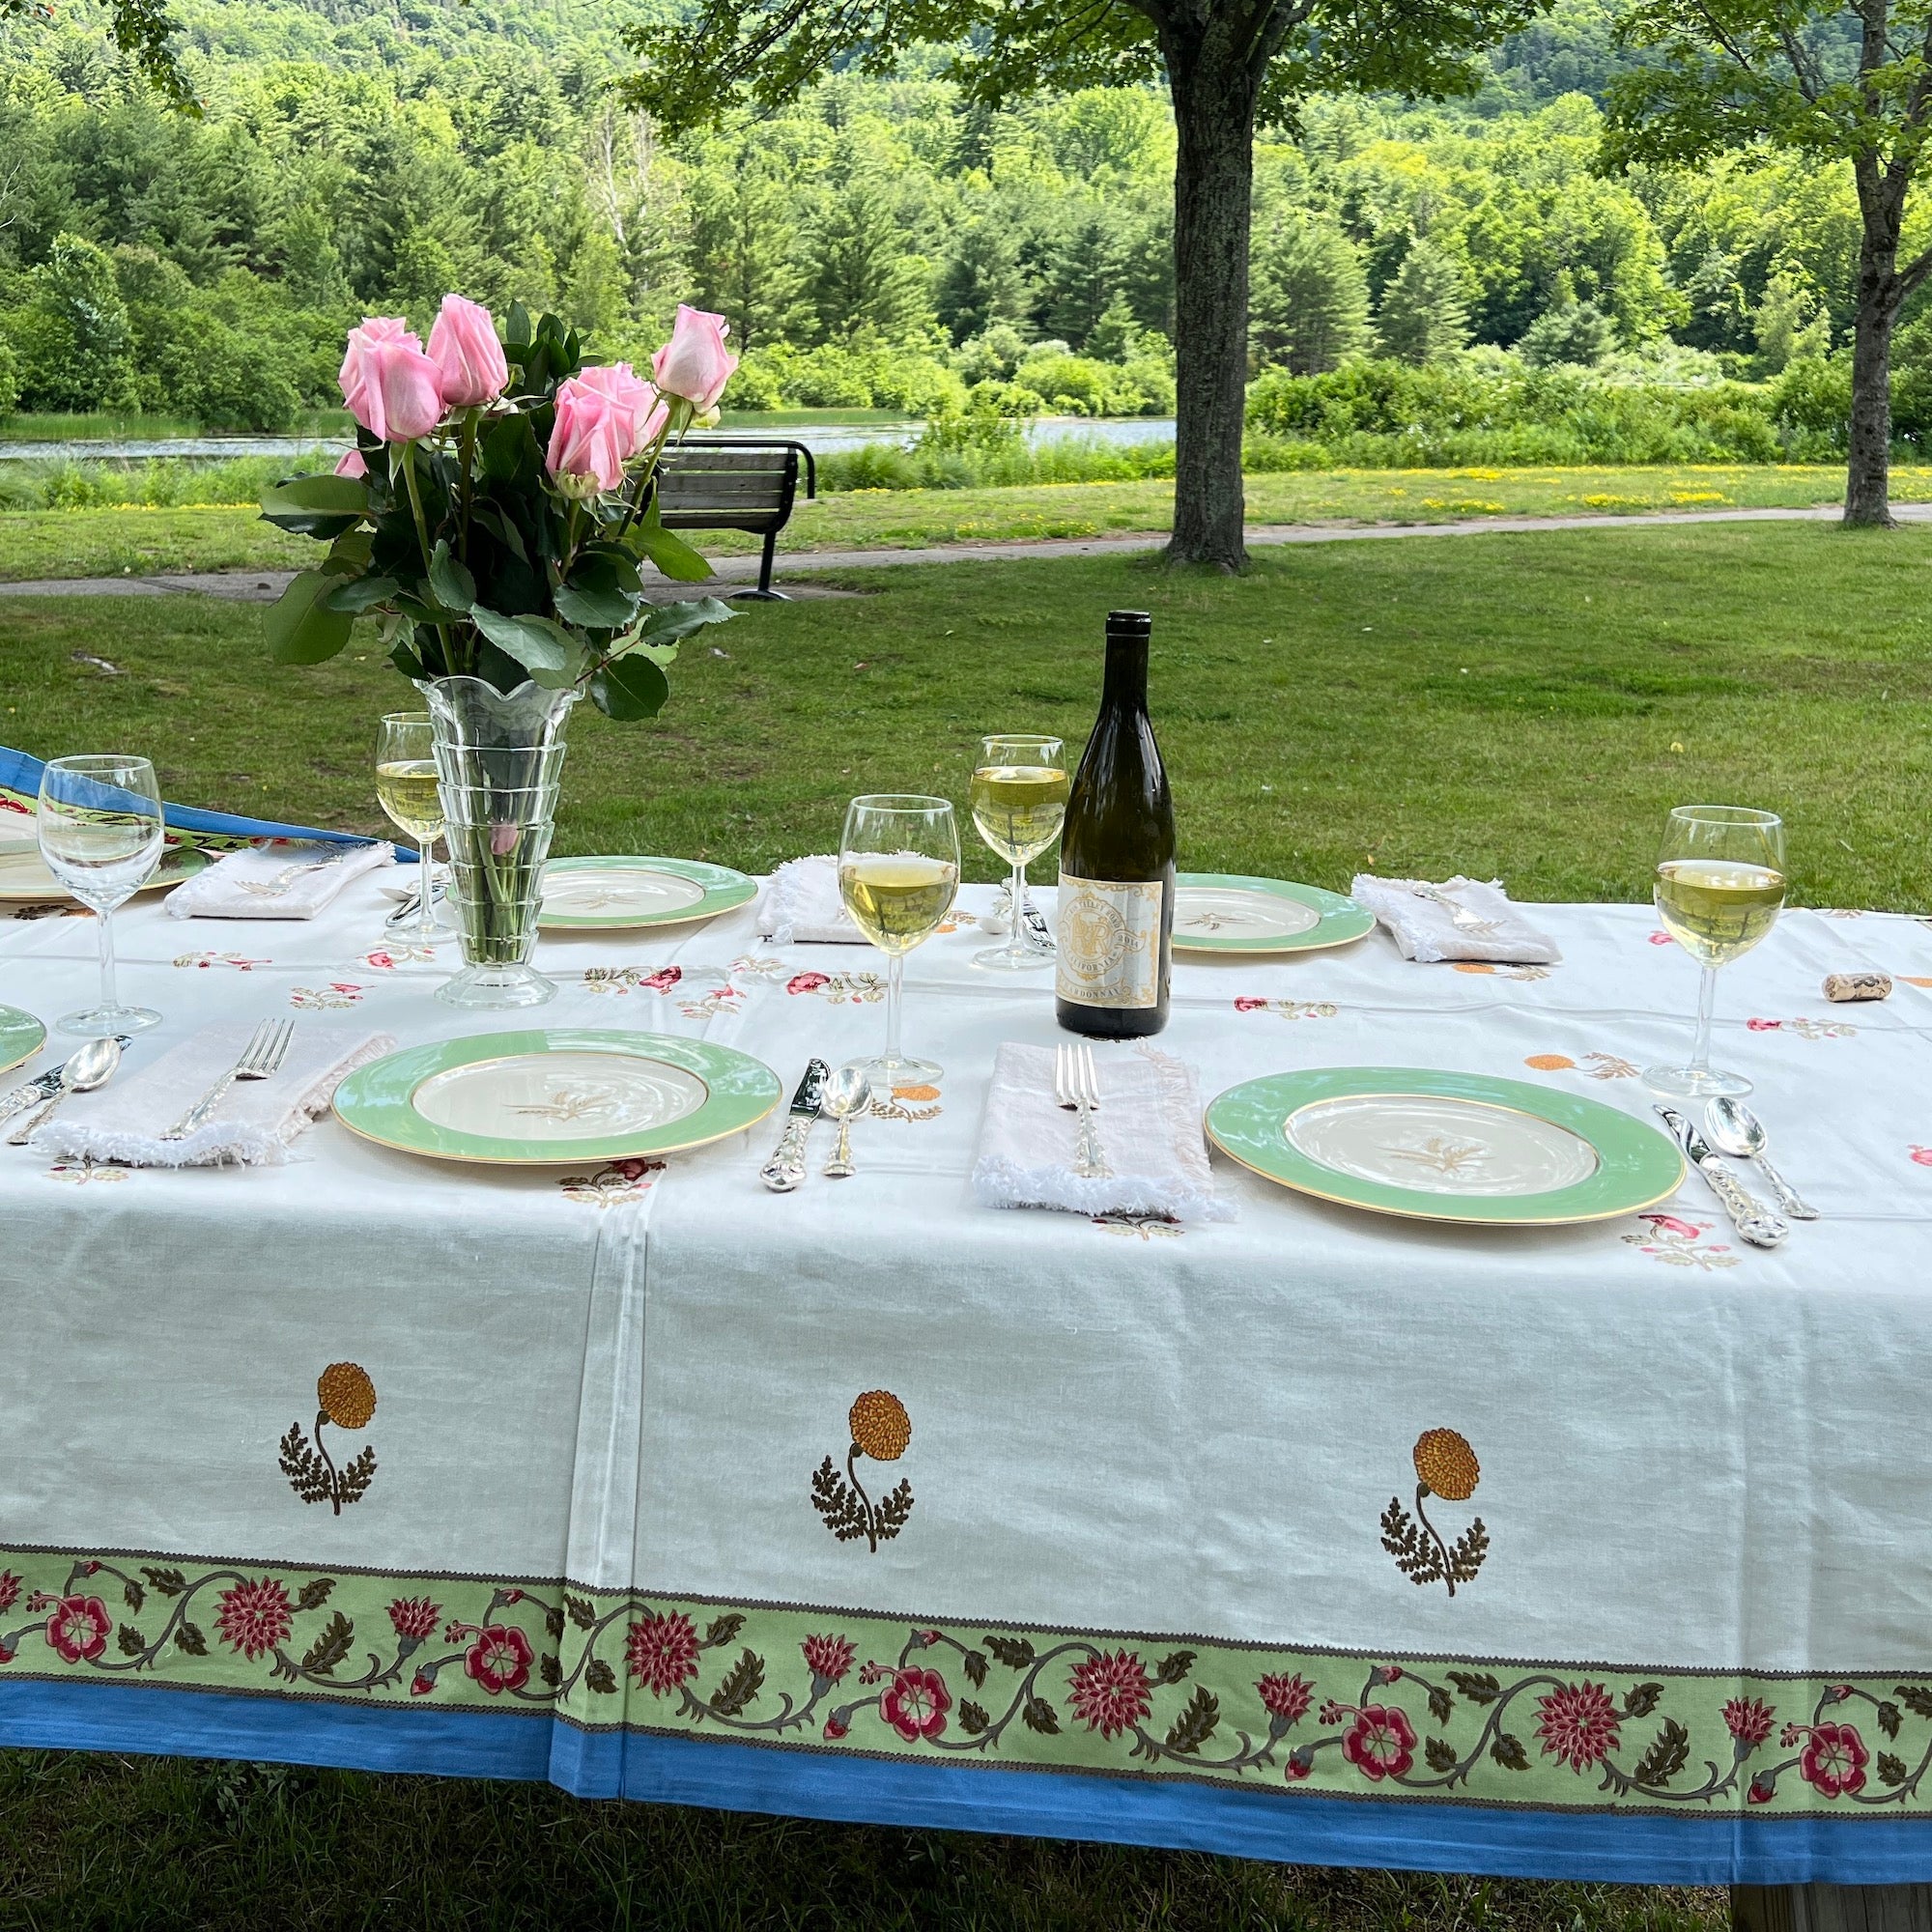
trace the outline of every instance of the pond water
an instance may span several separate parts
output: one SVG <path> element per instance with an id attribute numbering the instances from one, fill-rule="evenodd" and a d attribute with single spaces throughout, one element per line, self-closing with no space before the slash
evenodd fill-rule
<path id="1" fill-rule="evenodd" d="M 240 458 L 333 459 L 349 446 L 347 440 L 239 435 L 173 439 L 56 441 L 0 441 L 0 461 L 138 461 L 168 458 L 214 461 Z M 804 423 L 758 430 L 740 421 L 711 434 L 756 440 L 776 438 L 799 441 L 819 455 L 853 450 L 871 443 L 906 441 L 918 438 L 923 426 L 916 421 L 853 424 Z M 1076 417 L 1046 417 L 1029 426 L 1029 440 L 1037 444 L 1072 440 L 1127 444 L 1172 440 L 1176 430 L 1173 418 L 1091 419 Z"/>

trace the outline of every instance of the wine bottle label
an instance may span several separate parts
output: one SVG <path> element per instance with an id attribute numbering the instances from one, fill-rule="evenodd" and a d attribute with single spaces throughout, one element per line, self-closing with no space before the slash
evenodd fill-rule
<path id="1" fill-rule="evenodd" d="M 1065 1001 L 1097 1007 L 1143 1009 L 1157 1005 L 1163 886 L 1160 881 L 1109 882 L 1075 877 L 1060 874 L 1057 947 L 1057 994 Z"/>

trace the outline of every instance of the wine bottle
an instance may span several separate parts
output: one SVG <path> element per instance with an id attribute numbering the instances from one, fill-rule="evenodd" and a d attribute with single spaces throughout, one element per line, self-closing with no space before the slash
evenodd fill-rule
<path id="1" fill-rule="evenodd" d="M 1058 907 L 1056 1013 L 1063 1028 L 1097 1037 L 1137 1037 L 1157 1033 L 1167 1024 L 1175 884 L 1175 828 L 1171 793 L 1146 704 L 1151 618 L 1146 612 L 1113 611 L 1107 618 L 1105 676 L 1099 714 L 1071 785 L 1062 838 Z"/>

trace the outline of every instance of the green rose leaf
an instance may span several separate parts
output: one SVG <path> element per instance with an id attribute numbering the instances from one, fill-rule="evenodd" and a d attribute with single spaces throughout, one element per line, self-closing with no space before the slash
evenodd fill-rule
<path id="1" fill-rule="evenodd" d="M 626 722 L 658 715 L 669 695 L 668 682 L 662 668 L 647 656 L 631 654 L 608 663 L 590 679 L 589 694 L 594 704 L 610 718 Z"/>
<path id="2" fill-rule="evenodd" d="M 335 580 L 335 586 L 322 601 L 323 607 L 329 611 L 358 614 L 389 598 L 399 587 L 395 580 L 381 575 Z"/>
<path id="3" fill-rule="evenodd" d="M 562 673 L 574 661 L 580 645 L 562 627 L 549 619 L 536 615 L 509 616 L 476 603 L 469 611 L 479 630 L 489 640 L 531 673 Z"/>
<path id="4" fill-rule="evenodd" d="M 327 539 L 337 537 L 353 527 L 367 511 L 368 501 L 364 480 L 326 473 L 286 479 L 265 491 L 260 500 L 263 518 L 289 531 Z"/>
<path id="5" fill-rule="evenodd" d="M 432 555 L 428 576 L 430 585 L 440 606 L 466 611 L 477 599 L 477 588 L 473 576 L 466 566 L 452 555 L 446 540 L 439 539 Z"/>
<path id="6" fill-rule="evenodd" d="M 659 606 L 650 611 L 639 628 L 639 640 L 647 643 L 664 643 L 685 637 L 706 625 L 731 620 L 741 614 L 729 605 L 714 597 Z"/>
<path id="7" fill-rule="evenodd" d="M 637 598 L 618 588 L 594 588 L 566 583 L 559 586 L 554 595 L 555 609 L 564 619 L 587 629 L 616 630 L 630 624 L 636 614 Z"/>
<path id="8" fill-rule="evenodd" d="M 322 600 L 342 582 L 341 578 L 319 571 L 302 571 L 296 576 L 280 599 L 267 612 L 265 623 L 272 658 L 279 664 L 309 665 L 322 663 L 341 652 L 350 636 L 354 619 L 350 614 L 327 608 Z"/>
<path id="9" fill-rule="evenodd" d="M 533 483 L 542 467 L 542 455 L 526 415 L 514 413 L 500 417 L 482 440 L 482 466 L 485 478 L 493 484 Z"/>
<path id="10" fill-rule="evenodd" d="M 701 582 L 714 576 L 711 566 L 701 554 L 676 534 L 665 528 L 659 521 L 657 504 L 654 498 L 645 515 L 634 527 L 632 538 L 637 550 L 648 558 L 662 575 L 675 582 Z"/>

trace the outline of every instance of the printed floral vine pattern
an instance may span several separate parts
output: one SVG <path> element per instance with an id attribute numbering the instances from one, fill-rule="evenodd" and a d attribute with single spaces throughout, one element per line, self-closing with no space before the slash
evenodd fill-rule
<path id="1" fill-rule="evenodd" d="M 359 1004 L 363 996 L 363 987 L 353 982 L 331 982 L 322 987 L 296 986 L 290 990 L 289 1006 L 300 1009 L 346 1009 Z"/>
<path id="2" fill-rule="evenodd" d="M 793 974 L 786 983 L 786 994 L 815 996 L 834 1004 L 857 1004 L 877 1003 L 885 998 L 886 982 L 880 975 L 869 972 L 827 974 L 815 970 Z"/>
<path id="3" fill-rule="evenodd" d="M 1469 1501 L 1480 1480 L 1480 1463 L 1466 1438 L 1453 1429 L 1437 1427 L 1425 1430 L 1413 1446 L 1412 1459 L 1417 1478 L 1413 1515 L 1395 1496 L 1380 1518 L 1381 1540 L 1400 1571 L 1418 1586 L 1440 1581 L 1452 1599 L 1459 1584 L 1473 1581 L 1489 1552 L 1489 1535 L 1483 1520 L 1478 1516 L 1453 1544 L 1446 1543 L 1424 1509 L 1430 1495 L 1458 1503 Z"/>
<path id="4" fill-rule="evenodd" d="M 915 1122 L 935 1120 L 943 1111 L 938 1088 L 923 1084 L 894 1086 L 889 1097 L 871 1097 L 860 1118 Z"/>
<path id="5" fill-rule="evenodd" d="M 1643 1231 L 1624 1234 L 1620 1239 L 1646 1255 L 1669 1264 L 1708 1269 L 1736 1266 L 1740 1258 L 1727 1243 L 1708 1243 L 1703 1238 L 1717 1224 L 1710 1221 L 1693 1222 L 1669 1213 L 1646 1212 L 1635 1217 L 1646 1226 Z"/>
<path id="6" fill-rule="evenodd" d="M 1585 1053 L 1579 1061 L 1559 1053 L 1537 1054 L 1525 1057 L 1524 1065 L 1534 1070 L 1543 1071 L 1581 1070 L 1596 1080 L 1610 1080 L 1636 1077 L 1639 1071 L 1637 1066 L 1626 1059 L 1598 1050 Z"/>
<path id="7" fill-rule="evenodd" d="M 1763 1815 L 1932 1814 L 1932 1683 L 1893 1676 L 1801 1680 L 1517 1664 L 1301 1653 L 1220 1644 L 1180 1647 L 1141 1637 L 918 1624 L 869 1612 L 710 1604 L 545 1581 L 318 1572 L 124 1554 L 0 1550 L 0 1680 L 129 1677 L 163 1685 L 301 1694 L 344 1703 L 552 1710 L 570 1724 L 677 1735 L 741 1736 L 825 1752 L 1187 1778 L 1274 1790 L 1286 1803 L 1306 1792 L 1573 1810 L 1751 1809 Z"/>
<path id="8" fill-rule="evenodd" d="M 1859 1030 L 1853 1025 L 1839 1021 L 1822 1021 L 1804 1017 L 1778 1019 L 1751 1017 L 1746 1023 L 1748 1030 L 1760 1033 L 1781 1031 L 1808 1040 L 1855 1037 Z"/>
<path id="9" fill-rule="evenodd" d="M 339 1468 L 327 1451 L 323 1432 L 328 1423 L 346 1432 L 359 1432 L 369 1425 L 377 1405 L 376 1389 L 366 1371 L 353 1361 L 328 1364 L 317 1381 L 318 1409 L 312 1444 L 298 1422 L 292 1425 L 279 1445 L 279 1463 L 293 1490 L 305 1505 L 328 1500 L 334 1516 L 365 1495 L 378 1467 L 373 1447 L 365 1446 Z"/>
<path id="10" fill-rule="evenodd" d="M 628 1157 L 605 1165 L 591 1175 L 564 1176 L 558 1183 L 566 1198 L 602 1208 L 608 1208 L 639 1198 L 653 1187 L 655 1176 L 667 1170 L 665 1161 Z"/>
<path id="11" fill-rule="evenodd" d="M 857 1466 L 863 1457 L 884 1464 L 900 1460 L 909 1445 L 913 1427 L 904 1405 L 890 1391 L 876 1390 L 860 1394 L 848 1413 L 850 1443 L 842 1477 L 829 1454 L 811 1478 L 811 1502 L 827 1528 L 842 1543 L 865 1537 L 871 1552 L 902 1532 L 916 1501 L 909 1481 L 903 1478 L 875 1502 L 867 1492 Z"/>
<path id="12" fill-rule="evenodd" d="M 1539 964 L 1502 965 L 1489 961 L 1452 961 L 1452 970 L 1462 974 L 1489 977 L 1500 977 L 1519 981 L 1533 981 L 1550 978 L 1550 969 Z"/>
<path id="13" fill-rule="evenodd" d="M 435 947 L 393 942 L 372 950 L 361 956 L 360 963 L 372 971 L 383 972 L 396 971 L 406 964 L 432 962 L 436 956 Z"/>
<path id="14" fill-rule="evenodd" d="M 1178 1236 L 1183 1232 L 1183 1224 L 1174 1217 L 1157 1213 L 1141 1214 L 1122 1211 L 1114 1211 L 1091 1217 L 1094 1225 L 1113 1233 L 1138 1236 L 1143 1242 L 1157 1236 Z"/>
<path id="15" fill-rule="evenodd" d="M 1336 1003 L 1267 999 L 1258 996 L 1236 996 L 1232 1004 L 1237 1013 L 1268 1012 L 1286 1020 L 1293 1020 L 1336 1017 L 1340 1009 Z"/>
<path id="16" fill-rule="evenodd" d="M 92 916 L 88 908 L 75 902 L 63 900 L 58 902 L 37 902 L 15 906 L 10 915 L 15 921 L 34 922 L 47 918 L 68 917 L 84 918 Z"/>
<path id="17" fill-rule="evenodd" d="M 272 963 L 268 958 L 252 958 L 231 952 L 199 952 L 179 955 L 171 962 L 175 968 L 206 970 L 216 968 L 225 968 L 246 973 Z"/>
<path id="18" fill-rule="evenodd" d="M 58 1159 L 45 1170 L 45 1178 L 72 1184 L 87 1184 L 94 1181 L 120 1182 L 128 1178 L 130 1170 L 118 1166 L 96 1163 L 90 1155 L 75 1159 Z"/>

